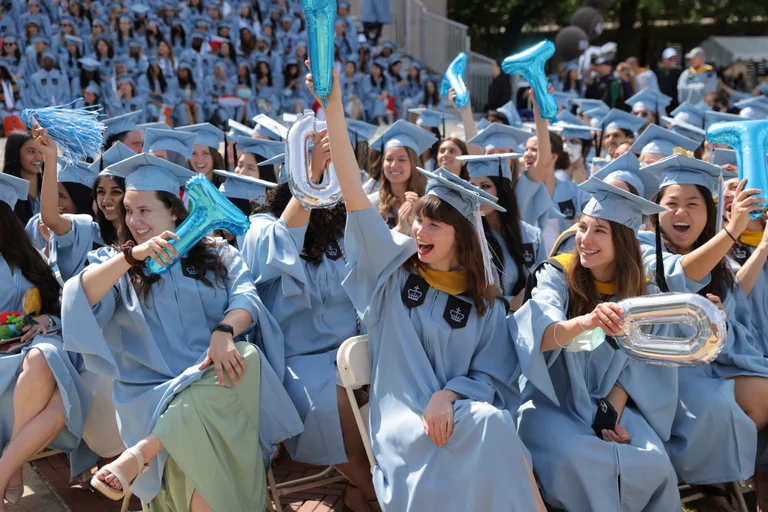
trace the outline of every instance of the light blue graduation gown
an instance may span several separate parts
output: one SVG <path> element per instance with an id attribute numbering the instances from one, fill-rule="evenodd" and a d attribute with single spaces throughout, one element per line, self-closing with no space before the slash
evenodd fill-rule
<path id="1" fill-rule="evenodd" d="M 366 74 L 362 79 L 360 87 L 360 92 L 362 96 L 364 107 L 368 121 L 376 121 L 377 117 L 386 117 L 387 113 L 387 102 L 381 100 L 377 97 L 386 90 L 390 96 L 395 95 L 394 84 L 391 78 L 386 77 L 386 84 L 383 83 L 384 77 L 376 84 L 372 84 L 372 75 Z"/>
<path id="2" fill-rule="evenodd" d="M 683 70 L 679 78 L 677 86 L 678 94 L 678 101 L 681 103 L 687 101 L 693 104 L 700 103 L 708 93 L 717 91 L 718 85 L 718 76 L 716 71 L 712 69 L 697 73 L 692 73 L 690 68 Z"/>
<path id="3" fill-rule="evenodd" d="M 390 230 L 374 208 L 348 213 L 345 240 L 349 262 L 349 273 L 343 284 L 369 331 L 369 347 L 372 369 L 369 408 L 369 435 L 376 461 L 373 479 L 378 499 L 384 511 L 534 510 L 534 500 L 525 465 L 524 447 L 518 438 L 510 410 L 515 410 L 519 401 L 517 360 L 504 322 L 506 314 L 503 301 L 497 301 L 479 318 L 469 298 L 456 297 L 432 288 L 426 290 L 404 289 L 411 274 L 404 265 L 416 251 L 415 240 Z M 445 448 L 440 448 L 425 434 L 421 415 L 434 393 L 445 388 L 464 397 L 454 403 L 454 428 Z M 404 291 L 423 300 L 423 304 L 409 308 L 401 297 Z M 449 308 L 451 317 L 467 324 L 454 328 L 443 318 Z"/>
<path id="4" fill-rule="evenodd" d="M 41 220 L 40 214 L 38 213 L 30 218 L 25 227 L 25 231 L 32 242 L 33 246 L 40 251 L 44 250 L 46 246 L 46 242 L 42 237 L 39 232 L 39 228 Z"/>
<path id="5" fill-rule="evenodd" d="M 54 105 L 60 105 L 70 102 L 70 90 L 68 78 L 60 71 L 54 68 L 49 72 L 41 69 L 32 75 L 29 82 L 30 89 L 29 96 L 31 107 L 36 108 L 41 108 Z"/>
<path id="6" fill-rule="evenodd" d="M 389 24 L 391 21 L 391 14 L 388 0 L 363 0 L 361 19 L 363 23 L 372 23 Z"/>
<path id="7" fill-rule="evenodd" d="M 555 216 L 560 213 L 559 223 L 561 232 L 568 228 L 574 221 L 578 220 L 584 206 L 592 196 L 578 187 L 563 170 L 555 171 L 556 185 L 551 199 L 555 209 Z"/>
<path id="8" fill-rule="evenodd" d="M 79 276 L 67 281 L 63 294 L 63 314 L 65 346 L 70 350 L 82 353 L 88 370 L 115 378 L 113 393 L 121 436 L 126 446 L 132 446 L 152 432 L 157 420 L 177 394 L 200 378 L 203 372 L 198 369 L 208 350 L 212 330 L 228 312 L 237 309 L 248 311 L 253 319 L 257 338 L 282 343 L 279 327 L 259 299 L 251 276 L 238 251 L 219 239 L 216 250 L 226 266 L 227 276 L 222 282 L 207 286 L 187 272 L 184 259 L 175 265 L 153 285 L 147 301 L 138 297 L 127 274 L 122 276 L 102 300 L 92 308 L 88 303 Z M 168 453 L 164 449 L 150 464 L 150 469 L 132 485 L 132 491 L 147 503 L 158 493 Z M 263 446 L 265 433 L 261 425 L 270 422 L 280 412 L 291 412 L 284 402 L 260 417 L 259 439 Z M 112 247 L 105 247 L 88 254 L 91 265 L 102 264 L 117 253 Z M 262 392 L 261 411 L 273 399 L 268 393 L 280 387 L 279 381 L 264 384 L 265 365 L 262 369 Z M 273 422 L 268 432 L 275 435 L 283 426 L 296 428 L 295 422 L 288 416 L 285 423 Z"/>
<path id="9" fill-rule="evenodd" d="M 304 424 L 304 432 L 284 443 L 293 460 L 318 465 L 342 464 L 347 462 L 338 411 L 335 361 L 338 348 L 344 340 L 359 334 L 355 310 L 341 283 L 346 273 L 343 253 L 343 240 L 328 248 L 319 265 L 301 259 L 307 227 L 287 228 L 284 221 L 268 215 L 255 215 L 241 250 L 245 261 L 251 270 L 261 298 L 284 332 L 286 370 L 283 383 L 299 413 Z"/>
<path id="10" fill-rule="evenodd" d="M 568 292 L 564 273 L 549 265 L 543 265 L 537 272 L 537 284 L 530 299 L 508 321 L 515 341 L 524 378 L 523 404 L 520 409 L 519 434 L 532 456 L 534 469 L 540 481 L 543 496 L 550 505 L 571 511 L 612 512 L 619 510 L 668 511 L 681 510 L 676 474 L 661 441 L 669 438 L 677 397 L 677 369 L 650 365 L 629 358 L 622 350 L 614 350 L 606 341 L 591 352 L 570 352 L 560 349 L 544 353 L 539 349 L 545 331 L 552 323 L 567 320 Z M 592 428 L 599 400 L 607 396 L 615 384 L 622 387 L 631 398 L 619 421 L 632 437 L 627 444 L 607 442 L 596 436 Z"/>
<path id="11" fill-rule="evenodd" d="M 540 262 L 547 258 L 544 253 L 540 230 L 524 222 L 519 221 L 522 239 L 523 261 L 523 285 L 521 289 L 524 289 L 524 283 L 530 271 Z M 507 301 L 514 300 L 513 290 L 519 279 L 518 268 L 508 249 L 503 237 L 497 232 L 492 230 L 492 234 L 496 239 L 501 248 L 502 252 L 500 258 L 503 262 L 504 268 L 501 277 L 501 283 L 504 296 Z"/>
<path id="12" fill-rule="evenodd" d="M 546 188 L 542 182 L 537 183 L 531 180 L 527 177 L 527 173 L 522 173 L 515 184 L 515 195 L 517 200 L 520 220 L 538 228 L 543 232 L 551 215 L 556 215 L 556 211 L 552 199 L 549 195 Z"/>
<path id="13" fill-rule="evenodd" d="M 681 481 L 692 484 L 705 484 L 720 483 L 749 478 L 753 474 L 757 440 L 755 426 L 735 400 L 733 381 L 717 374 L 716 367 L 729 358 L 728 354 L 734 345 L 742 346 L 748 333 L 735 314 L 736 299 L 733 293 L 721 298 L 728 316 L 728 338 L 726 346 L 716 362 L 695 368 L 679 368 L 678 373 L 678 403 L 670 438 L 664 444 Z M 663 251 L 665 277 L 670 291 L 682 293 L 696 293 L 709 284 L 711 278 L 708 274 L 702 281 L 696 282 L 685 277 L 682 266 L 683 256 Z M 646 265 L 656 271 L 656 261 L 655 234 L 650 232 L 640 232 L 638 236 Z M 675 335 L 679 336 L 684 334 L 678 329 Z"/>
<path id="14" fill-rule="evenodd" d="M 71 221 L 71 229 L 66 234 L 59 236 L 52 232 L 49 244 L 49 263 L 55 274 L 60 273 L 62 280 L 66 281 L 78 274 L 88 263 L 88 253 L 102 246 L 103 242 L 98 224 L 93 221 L 91 216 L 82 214 L 65 216 Z"/>
<path id="15" fill-rule="evenodd" d="M 57 388 L 61 396 L 66 417 L 66 426 L 48 446 L 66 452 L 70 458 L 70 477 L 73 478 L 95 463 L 98 458 L 87 446 L 82 437 L 84 426 L 90 407 L 92 394 L 79 375 L 78 370 L 82 365 L 82 361 L 77 354 L 65 352 L 60 334 L 50 334 L 46 336 L 37 335 L 31 343 L 15 354 L 0 354 L 0 446 L 5 447 L 10 440 L 13 427 L 14 410 L 13 405 L 13 396 L 17 380 L 21 372 L 23 359 L 31 349 L 38 349 L 43 354 L 56 382 Z M 4 258 L 0 255 L 0 311 L 23 311 L 24 294 L 34 286 L 26 279 L 19 268 L 12 272 Z M 62 323 L 58 318 L 51 316 L 59 329 Z"/>

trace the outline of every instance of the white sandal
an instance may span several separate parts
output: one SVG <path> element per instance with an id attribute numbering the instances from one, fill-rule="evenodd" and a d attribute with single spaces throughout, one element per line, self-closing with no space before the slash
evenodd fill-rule
<path id="1" fill-rule="evenodd" d="M 114 462 L 107 465 L 103 468 L 113 475 L 121 484 L 123 490 L 118 490 L 110 486 L 108 483 L 101 480 L 95 474 L 91 479 L 91 486 L 110 499 L 116 501 L 122 500 L 136 479 L 149 469 L 149 465 L 144 463 L 144 459 L 139 449 L 135 447 L 130 447 L 123 453 L 129 453 L 136 459 L 139 469 L 137 476 L 129 482 L 122 471 L 113 466 Z"/>

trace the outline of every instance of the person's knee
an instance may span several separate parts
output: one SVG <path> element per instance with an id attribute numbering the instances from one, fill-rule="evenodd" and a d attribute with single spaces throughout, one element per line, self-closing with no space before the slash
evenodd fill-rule
<path id="1" fill-rule="evenodd" d="M 27 352 L 24 361 L 24 367 L 23 372 L 31 377 L 33 377 L 36 384 L 49 383 L 54 381 L 54 378 L 44 354 L 41 350 L 34 348 Z"/>

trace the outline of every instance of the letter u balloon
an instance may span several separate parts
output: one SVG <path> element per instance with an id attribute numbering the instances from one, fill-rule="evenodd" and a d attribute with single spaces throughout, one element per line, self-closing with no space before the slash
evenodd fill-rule
<path id="1" fill-rule="evenodd" d="M 768 150 L 768 119 L 758 121 L 747 121 L 723 122 L 712 124 L 707 131 L 706 137 L 708 142 L 714 144 L 724 144 L 733 148 L 736 154 L 739 179 L 747 178 L 747 187 L 760 189 L 761 205 L 764 209 L 768 201 L 768 166 L 766 162 L 766 154 Z M 762 216 L 762 211 L 753 211 L 750 216 L 754 221 Z"/>
<path id="2" fill-rule="evenodd" d="M 542 117 L 554 123 L 557 119 L 558 109 L 555 99 L 548 91 L 548 83 L 545 71 L 545 63 L 555 53 L 555 45 L 547 39 L 520 53 L 505 58 L 502 64 L 503 71 L 508 74 L 520 74 L 529 82 L 534 91 L 536 102 Z"/>
<path id="3" fill-rule="evenodd" d="M 447 98 L 449 94 L 449 90 L 453 88 L 456 95 L 455 103 L 456 107 L 460 109 L 466 107 L 469 102 L 469 93 L 467 89 L 463 78 L 465 71 L 468 57 L 466 53 L 460 52 L 448 67 L 442 79 L 440 87 L 440 93 L 442 97 Z"/>

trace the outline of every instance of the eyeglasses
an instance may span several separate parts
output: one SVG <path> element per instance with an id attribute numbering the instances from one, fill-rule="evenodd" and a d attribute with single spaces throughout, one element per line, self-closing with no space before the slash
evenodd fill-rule
<path id="1" fill-rule="evenodd" d="M 4 41 L 3 46 L 12 46 L 18 44 L 14 42 L 5 42 Z"/>

